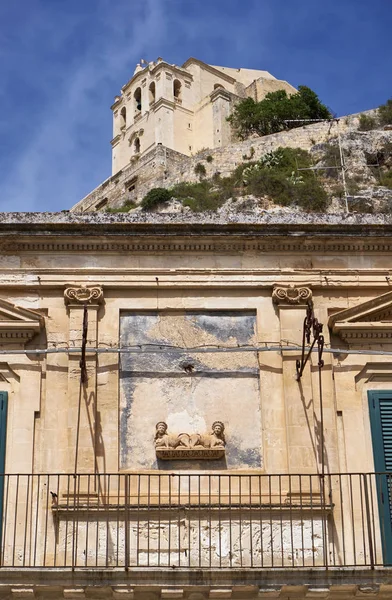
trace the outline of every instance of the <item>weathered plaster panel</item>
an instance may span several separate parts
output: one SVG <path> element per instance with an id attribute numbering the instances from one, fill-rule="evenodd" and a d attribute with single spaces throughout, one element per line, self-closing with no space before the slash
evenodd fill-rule
<path id="1" fill-rule="evenodd" d="M 216 469 L 262 468 L 259 372 L 256 355 L 252 353 L 235 352 L 225 353 L 192 353 L 175 351 L 169 347 L 188 348 L 202 346 L 243 346 L 254 342 L 256 318 L 255 313 L 250 311 L 154 312 L 123 314 L 120 319 L 120 346 L 153 345 L 169 346 L 166 350 L 155 353 L 125 354 L 121 355 L 120 396 L 120 468 L 125 469 L 156 468 L 165 469 L 191 468 Z M 224 422 L 226 438 L 226 459 L 205 462 L 187 461 L 173 463 L 169 461 L 156 461 L 154 445 L 155 425 L 157 421 L 165 421 L 171 433 L 203 433 L 209 430 L 213 421 L 218 419 Z"/>

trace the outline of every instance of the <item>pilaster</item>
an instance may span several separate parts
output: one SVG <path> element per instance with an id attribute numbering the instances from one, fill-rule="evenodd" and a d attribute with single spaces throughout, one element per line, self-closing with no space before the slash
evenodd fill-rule
<path id="1" fill-rule="evenodd" d="M 86 372 L 87 376 L 85 381 L 81 382 L 81 352 L 69 354 L 68 385 L 68 417 L 67 421 L 68 435 L 68 470 L 83 473 L 94 472 L 96 463 L 97 425 L 97 353 L 87 352 L 85 357 Z M 92 287 L 67 287 L 64 293 L 64 298 L 69 314 L 69 347 L 81 348 L 83 341 L 83 327 L 85 306 L 87 310 L 87 331 L 86 348 L 97 348 L 98 336 L 98 312 L 103 299 L 103 292 L 100 286 Z"/>
<path id="2" fill-rule="evenodd" d="M 286 418 L 288 469 L 288 473 L 314 473 L 318 463 L 318 452 L 315 440 L 314 429 L 314 402 L 310 369 L 305 369 L 301 380 L 297 382 L 296 373 L 296 360 L 301 358 L 303 324 L 306 313 L 307 304 L 312 301 L 312 293 L 310 287 L 282 286 L 274 286 L 272 297 L 279 313 L 280 325 L 280 340 L 291 345 L 298 345 L 298 352 L 288 351 L 282 351 L 282 368 Z"/>

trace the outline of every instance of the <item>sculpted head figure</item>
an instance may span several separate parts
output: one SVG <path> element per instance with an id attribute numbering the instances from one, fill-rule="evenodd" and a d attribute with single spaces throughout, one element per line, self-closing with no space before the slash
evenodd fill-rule
<path id="1" fill-rule="evenodd" d="M 212 425 L 212 435 L 221 440 L 225 443 L 224 428 L 224 424 L 220 421 L 215 421 Z"/>
<path id="2" fill-rule="evenodd" d="M 155 438 L 153 439 L 157 440 L 159 438 L 163 437 L 167 432 L 168 427 L 166 423 L 164 422 L 158 422 L 156 425 L 156 429 Z"/>

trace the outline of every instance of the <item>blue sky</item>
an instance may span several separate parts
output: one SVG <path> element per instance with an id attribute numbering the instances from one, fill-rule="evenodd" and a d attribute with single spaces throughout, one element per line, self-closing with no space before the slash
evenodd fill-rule
<path id="1" fill-rule="evenodd" d="M 153 60 L 160 56 L 171 63 L 182 64 L 190 55 L 215 65 L 264 69 L 296 86 L 302 84 L 310 86 L 333 111 L 341 115 L 376 107 L 391 97 L 392 44 L 390 34 L 392 19 L 392 0 L 206 0 L 3 0 L 0 4 L 0 211 L 52 211 L 68 209 L 111 174 L 111 147 L 112 122 L 110 105 L 123 84 L 131 77 L 136 63 L 142 58 Z"/>

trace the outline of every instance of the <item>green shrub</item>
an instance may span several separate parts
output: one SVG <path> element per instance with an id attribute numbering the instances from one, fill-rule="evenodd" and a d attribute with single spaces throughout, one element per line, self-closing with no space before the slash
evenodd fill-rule
<path id="1" fill-rule="evenodd" d="M 360 188 L 359 181 L 360 183 L 360 178 L 356 177 L 350 178 L 351 177 L 346 177 L 346 184 L 348 193 L 351 197 L 355 195 L 359 192 Z"/>
<path id="2" fill-rule="evenodd" d="M 361 114 L 359 119 L 359 123 L 358 130 L 361 131 L 369 131 L 375 129 L 377 126 L 377 122 L 375 118 L 371 116 L 365 114 Z"/>
<path id="3" fill-rule="evenodd" d="M 328 202 L 328 196 L 325 190 L 319 181 L 315 178 L 307 180 L 303 185 L 295 187 L 295 192 L 294 203 L 307 211 L 312 211 L 323 212 L 326 210 Z"/>
<path id="4" fill-rule="evenodd" d="M 207 163 L 209 163 L 213 162 L 213 156 L 211 155 L 207 155 L 206 159 Z"/>
<path id="5" fill-rule="evenodd" d="M 285 90 L 268 93 L 262 101 L 256 102 L 251 98 L 247 98 L 238 102 L 235 106 L 232 113 L 227 119 L 237 136 L 243 140 L 253 134 L 263 136 L 303 125 L 303 122 L 287 122 L 292 120 L 323 119 L 331 119 L 332 115 L 326 106 L 321 103 L 317 95 L 309 87 L 299 85 L 298 92 L 289 96 Z"/>
<path id="6" fill-rule="evenodd" d="M 387 125 L 392 124 L 392 98 L 387 101 L 385 105 L 381 105 L 378 110 L 378 115 L 379 121 L 381 125 Z"/>
<path id="7" fill-rule="evenodd" d="M 119 207 L 116 208 L 112 207 L 108 207 L 105 212 L 110 213 L 124 213 L 128 212 L 137 206 L 135 202 L 131 200 L 127 200 L 124 204 Z"/>
<path id="8" fill-rule="evenodd" d="M 200 162 L 196 164 L 194 170 L 195 174 L 201 177 L 204 177 L 206 174 L 206 170 L 205 166 L 201 163 Z"/>
<path id="9" fill-rule="evenodd" d="M 246 153 L 242 155 L 243 160 L 250 160 L 254 157 L 255 151 L 254 147 L 252 145 L 250 149 L 249 155 L 246 154 Z"/>
<path id="10" fill-rule="evenodd" d="M 212 211 L 216 211 L 224 202 L 235 194 L 234 185 L 234 180 L 230 177 L 226 178 L 214 178 L 214 182 L 205 180 L 195 183 L 180 183 L 174 186 L 171 190 L 172 196 L 182 201 L 183 205 L 189 207 L 195 212 Z"/>
<path id="11" fill-rule="evenodd" d="M 158 187 L 159 188 L 154 188 L 149 191 L 143 199 L 141 203 L 142 208 L 146 211 L 150 210 L 155 207 L 169 201 L 172 197 L 172 193 L 167 189 Z"/>
<path id="12" fill-rule="evenodd" d="M 311 165 L 311 158 L 308 152 L 301 149 L 279 148 L 275 151 L 264 155 L 259 162 L 243 170 L 242 177 L 246 187 L 246 192 L 256 196 L 267 196 L 280 206 L 296 205 L 301 207 L 305 210 L 324 211 L 327 205 L 328 197 L 320 181 L 311 170 L 298 171 L 298 169 L 309 169 Z"/>
<path id="13" fill-rule="evenodd" d="M 218 172 L 211 180 L 204 180 L 194 183 L 180 183 L 174 186 L 170 191 L 171 196 L 179 200 L 193 211 L 197 212 L 208 211 L 216 211 L 224 202 L 230 198 L 234 199 L 239 195 L 251 194 L 257 197 L 266 196 L 277 204 L 282 206 L 297 205 L 308 211 L 324 211 L 327 205 L 328 198 L 320 180 L 310 168 L 312 163 L 310 154 L 302 149 L 280 148 L 273 152 L 265 154 L 257 163 L 247 162 L 240 164 L 229 177 L 221 177 Z M 301 172 L 297 169 L 306 169 Z"/>
<path id="14" fill-rule="evenodd" d="M 381 185 L 390 188 L 388 189 L 392 189 L 392 169 L 390 170 L 389 170 L 380 174 L 380 181 Z"/>

